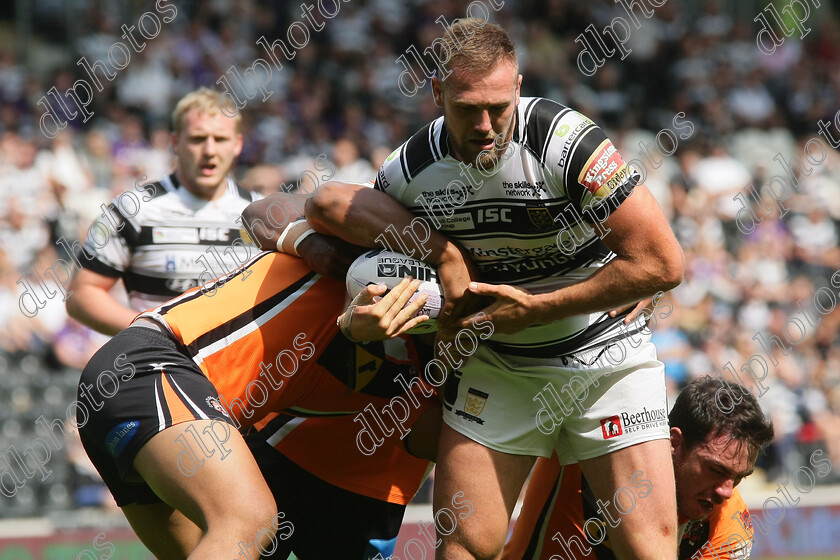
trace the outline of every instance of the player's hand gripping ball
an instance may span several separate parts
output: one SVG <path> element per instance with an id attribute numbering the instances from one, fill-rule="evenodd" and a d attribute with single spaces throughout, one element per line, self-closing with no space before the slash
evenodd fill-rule
<path id="1" fill-rule="evenodd" d="M 346 277 L 346 287 L 351 299 L 356 297 L 368 284 L 385 284 L 390 292 L 406 275 L 422 281 L 421 285 L 411 297 L 406 305 L 412 302 L 423 293 L 428 293 L 428 299 L 425 305 L 411 317 L 426 315 L 430 319 L 407 331 L 411 334 L 419 334 L 437 331 L 436 319 L 444 303 L 442 288 L 438 281 L 436 269 L 422 261 L 399 253 L 385 250 L 373 250 L 361 255 L 350 265 Z"/>

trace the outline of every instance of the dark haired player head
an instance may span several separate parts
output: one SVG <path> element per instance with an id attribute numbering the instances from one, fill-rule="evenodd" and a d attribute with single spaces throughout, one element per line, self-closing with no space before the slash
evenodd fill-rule
<path id="1" fill-rule="evenodd" d="M 672 456 L 674 462 L 678 512 L 682 521 L 702 519 L 711 513 L 714 507 L 730 497 L 734 488 L 745 477 L 752 473 L 759 449 L 774 438 L 773 426 L 765 417 L 756 399 L 750 394 L 744 395 L 740 403 L 731 402 L 731 395 L 724 391 L 718 392 L 721 384 L 709 375 L 691 382 L 679 395 L 669 416 Z M 718 404 L 716 396 L 723 402 Z"/>

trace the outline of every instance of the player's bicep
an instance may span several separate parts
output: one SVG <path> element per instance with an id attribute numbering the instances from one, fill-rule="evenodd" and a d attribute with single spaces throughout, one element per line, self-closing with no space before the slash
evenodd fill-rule
<path id="1" fill-rule="evenodd" d="M 654 197 L 644 185 L 637 185 L 626 199 L 601 222 L 595 222 L 593 225 L 609 249 L 618 255 L 637 258 L 647 256 L 672 256 L 675 251 L 681 251 L 668 222 Z"/>

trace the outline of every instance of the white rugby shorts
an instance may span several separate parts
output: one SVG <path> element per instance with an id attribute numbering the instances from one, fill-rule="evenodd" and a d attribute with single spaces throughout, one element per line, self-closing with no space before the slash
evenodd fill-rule
<path id="1" fill-rule="evenodd" d="M 463 435 L 489 448 L 510 454 L 550 457 L 555 448 L 563 465 L 601 456 L 635 444 L 669 437 L 668 413 L 663 364 L 656 357 L 656 349 L 647 337 L 633 348 L 627 340 L 583 353 L 553 358 L 535 358 L 505 355 L 481 345 L 461 369 L 451 373 L 446 385 L 443 417 L 446 424 Z"/>

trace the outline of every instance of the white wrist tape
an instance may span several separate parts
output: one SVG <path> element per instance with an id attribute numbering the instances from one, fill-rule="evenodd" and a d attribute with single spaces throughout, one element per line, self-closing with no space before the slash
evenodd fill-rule
<path id="1" fill-rule="evenodd" d="M 276 247 L 279 252 L 287 253 L 291 251 L 284 250 L 283 246 L 284 242 L 291 231 L 294 228 L 300 224 L 304 224 L 308 225 L 305 218 L 304 218 L 291 222 L 285 227 L 278 238 L 276 243 Z M 299 256 L 296 252 L 296 243 L 292 248 L 292 254 Z"/>
<path id="2" fill-rule="evenodd" d="M 293 245 L 294 253 L 299 255 L 298 251 L 298 247 L 301 242 L 311 235 L 317 233 L 315 230 L 310 227 L 298 236 Z"/>

